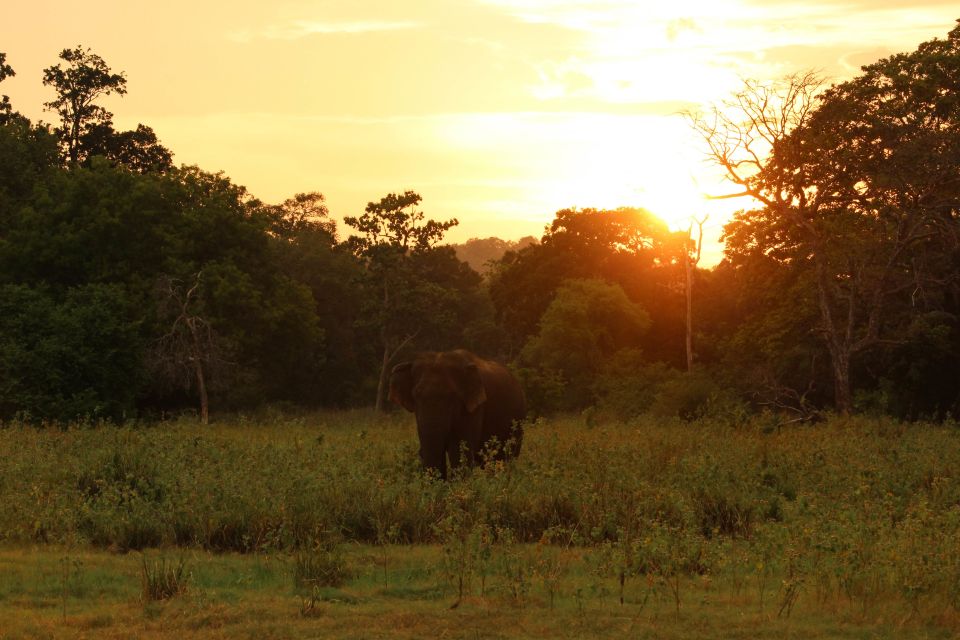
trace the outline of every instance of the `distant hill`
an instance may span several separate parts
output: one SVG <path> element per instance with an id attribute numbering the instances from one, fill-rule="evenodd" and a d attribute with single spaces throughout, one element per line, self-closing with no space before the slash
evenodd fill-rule
<path id="1" fill-rule="evenodd" d="M 452 244 L 459 259 L 467 263 L 477 272 L 484 274 L 489 270 L 489 262 L 499 260 L 507 251 L 518 250 L 538 242 L 534 236 L 526 236 L 515 241 L 501 239 L 496 237 L 480 238 L 472 238 L 461 244 Z"/>

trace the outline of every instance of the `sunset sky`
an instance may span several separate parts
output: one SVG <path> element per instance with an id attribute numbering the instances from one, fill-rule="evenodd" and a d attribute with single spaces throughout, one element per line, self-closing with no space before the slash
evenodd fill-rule
<path id="1" fill-rule="evenodd" d="M 322 191 L 335 218 L 360 213 L 367 202 L 392 191 L 417 190 L 429 217 L 461 219 L 448 238 L 538 235 L 560 207 L 644 206 L 673 221 L 712 210 L 710 237 L 715 239 L 730 204 L 706 205 L 696 193 L 724 191 L 702 160 L 702 153 L 678 111 L 724 98 L 745 78 L 770 79 L 813 67 L 835 81 L 855 75 L 859 66 L 947 33 L 960 15 L 957 0 L 808 0 L 800 1 L 674 0 L 668 2 L 557 0 L 168 0 L 164 2 L 35 0 L 7 5 L 0 28 L 0 49 L 18 74 L 0 87 L 18 110 L 33 118 L 55 119 L 41 108 L 53 91 L 41 84 L 42 72 L 65 46 L 86 45 L 128 76 L 128 96 L 105 101 L 120 128 L 149 124 L 178 161 L 225 173 L 263 200 L 276 203 L 299 191 Z M 713 245 L 708 261 L 720 255 Z"/>

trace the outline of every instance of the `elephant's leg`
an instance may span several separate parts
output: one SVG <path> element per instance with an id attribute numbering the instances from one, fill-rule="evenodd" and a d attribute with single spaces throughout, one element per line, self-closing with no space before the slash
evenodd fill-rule
<path id="1" fill-rule="evenodd" d="M 482 444 L 482 409 L 472 413 L 464 414 L 454 428 L 449 449 L 451 463 L 458 465 L 463 462 L 472 467 L 480 461 L 480 455 Z"/>

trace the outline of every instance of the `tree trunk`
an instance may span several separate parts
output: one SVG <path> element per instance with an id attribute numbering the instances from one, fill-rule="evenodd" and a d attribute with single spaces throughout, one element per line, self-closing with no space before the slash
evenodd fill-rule
<path id="1" fill-rule="evenodd" d="M 201 424 L 206 425 L 209 423 L 209 408 L 208 395 L 203 366 L 202 350 L 196 322 L 190 317 L 186 323 L 191 335 L 194 353 L 192 358 L 195 366 L 195 373 L 198 391 L 200 398 L 200 412 Z"/>
<path id="2" fill-rule="evenodd" d="M 195 367 L 199 396 L 200 394 L 200 412 L 201 424 L 206 425 L 209 423 L 209 409 L 208 396 L 202 364 L 201 360 L 195 359 Z"/>
<path id="3" fill-rule="evenodd" d="M 836 408 L 841 414 L 848 415 L 853 411 L 852 393 L 850 381 L 850 355 L 844 351 L 831 349 L 831 356 L 834 376 L 835 388 L 835 402 Z"/>
<path id="4" fill-rule="evenodd" d="M 419 329 L 401 340 L 398 336 L 391 337 L 388 333 L 386 327 L 381 327 L 381 340 L 383 347 L 382 363 L 379 377 L 375 407 L 378 412 L 386 412 L 387 400 L 389 388 L 390 366 L 394 359 L 406 346 L 412 342 L 419 333 Z M 384 291 L 384 309 L 386 309 L 389 302 L 389 293 L 385 282 Z"/>
<path id="5" fill-rule="evenodd" d="M 685 255 L 685 286 L 686 308 L 686 355 L 687 373 L 692 372 L 693 366 L 693 353 L 692 330 L 693 317 L 692 310 L 692 274 L 693 266 L 691 258 Z"/>
<path id="6" fill-rule="evenodd" d="M 391 356 L 389 346 L 384 344 L 381 368 L 379 377 L 376 401 L 376 412 L 385 412 L 386 408 L 386 397 L 389 380 L 389 367 Z"/>
<path id="7" fill-rule="evenodd" d="M 705 216 L 701 219 L 691 218 L 687 232 L 687 240 L 692 240 L 692 228 L 696 223 L 698 230 L 698 236 L 693 248 L 695 255 L 691 255 L 689 250 L 684 250 L 685 286 L 686 310 L 686 334 L 685 338 L 687 373 L 692 372 L 694 359 L 693 344 L 693 325 L 692 292 L 693 278 L 695 270 L 701 260 L 703 235 L 703 227 L 709 216 Z"/>
<path id="8" fill-rule="evenodd" d="M 375 404 L 375 410 L 378 412 L 385 412 L 386 408 L 386 396 L 388 383 L 388 368 L 392 355 L 390 351 L 386 325 L 381 327 L 380 333 L 383 350 L 381 368 L 378 383 L 377 394 Z M 389 303 L 390 303 L 389 284 L 386 278 L 384 278 L 382 308 L 384 318 L 388 315 Z"/>
<path id="9" fill-rule="evenodd" d="M 851 358 L 850 335 L 843 336 L 836 324 L 831 305 L 829 275 L 819 248 L 819 238 L 814 236 L 813 246 L 814 250 L 813 256 L 816 267 L 818 301 L 827 345 L 831 360 L 835 390 L 835 409 L 842 414 L 847 415 L 851 413 L 853 408 L 850 378 L 850 364 Z"/>

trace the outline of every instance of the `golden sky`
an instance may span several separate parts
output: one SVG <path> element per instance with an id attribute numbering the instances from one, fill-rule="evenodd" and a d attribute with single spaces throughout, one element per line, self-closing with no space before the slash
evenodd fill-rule
<path id="1" fill-rule="evenodd" d="M 42 72 L 65 46 L 87 45 L 128 78 L 128 96 L 106 100 L 119 128 L 148 123 L 175 153 L 175 161 L 223 171 L 262 200 L 276 203 L 299 191 L 322 191 L 335 218 L 362 212 L 364 205 L 392 191 L 417 190 L 427 216 L 461 221 L 447 236 L 455 242 L 472 237 L 538 235 L 560 207 L 644 206 L 673 221 L 711 211 L 710 238 L 715 239 L 732 203 L 704 205 L 697 190 L 722 191 L 678 111 L 728 96 L 742 78 L 770 79 L 813 67 L 834 80 L 847 79 L 862 65 L 947 33 L 960 15 L 957 0 L 656 0 L 176 0 L 148 3 L 137 0 L 30 0 L 6 5 L 0 28 L 0 48 L 18 74 L 0 87 L 18 110 L 33 118 L 54 119 L 41 106 L 53 93 L 41 84 Z M 720 250 L 713 244 L 706 262 L 715 262 Z"/>

